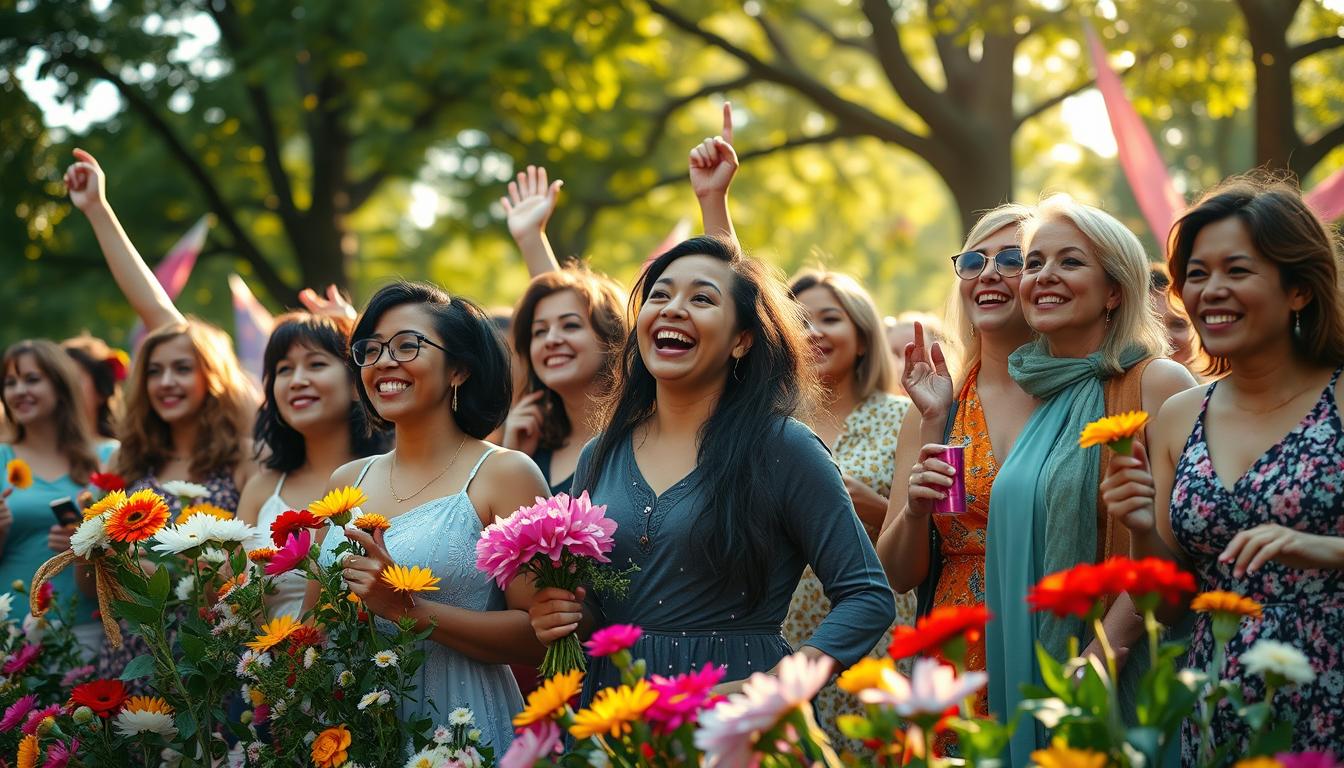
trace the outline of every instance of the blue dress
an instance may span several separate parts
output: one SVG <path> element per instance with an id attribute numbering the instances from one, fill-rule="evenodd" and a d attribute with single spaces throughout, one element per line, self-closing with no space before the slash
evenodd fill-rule
<path id="1" fill-rule="evenodd" d="M 665 675 L 684 673 L 710 662 L 727 667 L 725 680 L 743 679 L 755 672 L 766 672 L 793 651 L 780 630 L 804 567 L 811 566 L 833 608 L 806 642 L 848 666 L 865 656 L 889 628 L 895 616 L 894 598 L 868 537 L 854 511 L 839 470 L 824 444 L 803 423 L 787 418 L 771 434 L 761 435 L 756 460 L 772 470 L 770 486 L 779 492 L 761 500 L 760 533 L 773 557 L 763 600 L 752 602 L 744 590 L 716 575 L 694 530 L 697 517 L 709 500 L 698 468 L 657 497 L 649 486 L 635 461 L 632 439 L 625 438 L 604 466 L 589 469 L 594 444 L 587 445 L 574 475 L 584 480 L 594 503 L 607 505 L 607 516 L 618 524 L 611 558 L 613 566 L 637 565 L 626 600 L 592 598 L 599 624 L 635 624 L 644 629 L 631 654 L 646 660 L 649 672 Z M 618 673 L 606 658 L 593 659 L 585 683 L 585 702 L 601 687 L 618 683 Z"/>
<path id="2" fill-rule="evenodd" d="M 440 581 L 438 591 L 423 593 L 417 597 L 473 611 L 507 610 L 504 594 L 490 578 L 476 569 L 476 544 L 482 530 L 479 516 L 466 491 L 493 448 L 478 459 L 461 491 L 454 495 L 433 499 L 392 518 L 392 526 L 384 534 L 385 547 L 399 565 L 427 567 Z M 428 717 L 437 723 L 445 723 L 449 713 L 460 706 L 472 709 L 483 743 L 492 744 L 496 755 L 502 755 L 513 739 L 512 716 L 523 708 L 523 701 L 508 665 L 481 663 L 447 646 L 428 639 L 419 643 L 425 660 L 409 682 L 416 687 L 415 695 L 402 701 L 400 708 L 402 719 Z M 325 569 L 334 565 L 334 549 L 346 539 L 334 529 L 324 538 L 318 561 Z M 396 626 L 380 617 L 375 621 L 382 631 L 392 634 Z M 358 488 L 377 456 L 366 462 L 355 483 Z"/>

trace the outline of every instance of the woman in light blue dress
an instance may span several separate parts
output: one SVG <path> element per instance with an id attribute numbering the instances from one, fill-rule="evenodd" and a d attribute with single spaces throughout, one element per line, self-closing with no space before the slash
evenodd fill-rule
<path id="1" fill-rule="evenodd" d="M 333 473 L 331 487 L 358 486 L 369 499 L 362 510 L 388 517 L 392 528 L 375 537 L 351 528 L 325 536 L 319 562 L 331 567 L 336 547 L 346 538 L 359 542 L 368 555 L 345 557 L 341 563 L 345 580 L 386 632 L 401 618 L 412 618 L 418 631 L 433 628 L 423 645 L 425 660 L 414 681 L 416 694 L 401 705 L 402 718 L 442 721 L 458 706 L 472 709 L 483 740 L 501 755 L 513 737 L 511 718 L 524 704 L 507 664 L 539 664 L 544 650 L 533 633 L 526 610 L 535 588 L 524 578 L 502 591 L 475 567 L 475 544 L 483 527 L 548 493 L 545 480 L 527 455 L 498 448 L 482 440 L 504 421 L 511 400 L 509 364 L 503 343 L 487 316 L 473 303 L 423 283 L 398 283 L 382 289 L 371 300 L 354 331 L 351 360 L 359 370 L 358 390 L 376 425 L 395 428 L 395 449 L 388 454 L 349 463 Z M 391 564 L 426 567 L 440 580 L 437 591 L 422 592 L 413 600 L 391 589 L 379 576 Z M 311 584 L 308 606 L 316 600 Z"/>

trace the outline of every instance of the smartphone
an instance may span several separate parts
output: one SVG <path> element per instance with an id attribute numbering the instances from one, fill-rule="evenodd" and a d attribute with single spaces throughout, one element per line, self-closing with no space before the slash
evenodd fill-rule
<path id="1" fill-rule="evenodd" d="M 66 526 L 79 523 L 83 515 L 78 507 L 70 498 L 66 497 L 54 500 L 50 504 L 51 510 L 59 525 Z"/>

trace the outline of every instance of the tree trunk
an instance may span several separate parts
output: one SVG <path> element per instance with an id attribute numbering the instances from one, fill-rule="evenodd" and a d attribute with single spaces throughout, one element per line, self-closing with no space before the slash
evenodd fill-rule
<path id="1" fill-rule="evenodd" d="M 1255 67 L 1255 147 L 1257 164 L 1277 169 L 1293 169 L 1293 154 L 1303 146 L 1294 121 L 1294 91 L 1291 72 L 1293 64 L 1287 39 L 1287 32 L 1301 0 L 1238 0 L 1245 19 Z"/>

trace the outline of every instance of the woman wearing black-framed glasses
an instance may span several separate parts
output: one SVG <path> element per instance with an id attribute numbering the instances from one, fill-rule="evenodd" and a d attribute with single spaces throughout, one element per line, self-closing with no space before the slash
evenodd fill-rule
<path id="1" fill-rule="evenodd" d="M 1032 337 L 1018 300 L 1018 285 L 1024 264 L 1017 228 L 1030 209 L 1012 203 L 987 212 L 969 232 L 964 251 L 950 258 L 958 279 L 949 304 L 949 333 L 959 350 L 958 381 L 951 373 L 941 344 L 925 347 L 922 327 L 917 326 L 915 343 L 907 345 L 903 383 L 915 406 L 908 412 L 898 439 L 889 507 L 876 549 L 896 593 L 916 589 L 921 615 L 939 606 L 983 604 L 985 543 L 990 487 L 1000 465 L 1037 402 L 1014 382 L 1008 371 L 1008 356 Z M 962 515 L 931 517 L 931 508 L 951 484 L 950 467 L 935 457 L 946 444 L 965 445 L 966 512 Z M 984 645 L 978 642 L 968 649 L 968 663 L 975 669 L 984 669 Z M 979 713 L 987 711 L 983 694 L 976 700 Z"/>

